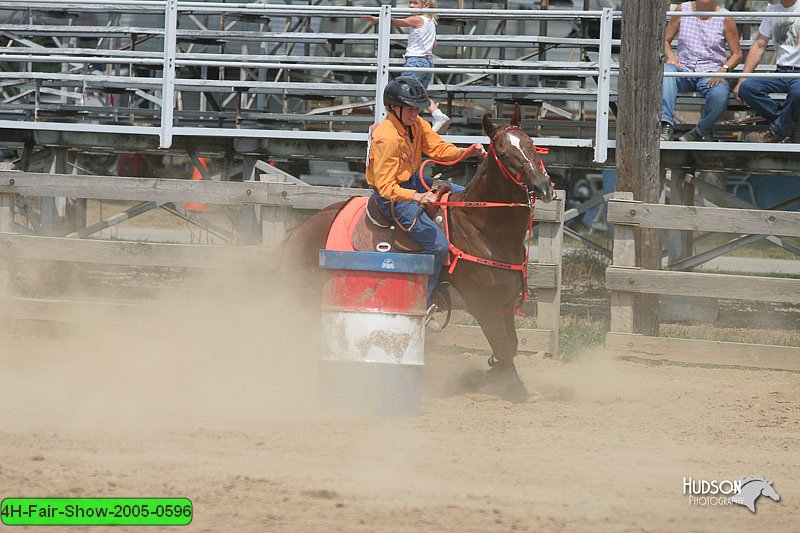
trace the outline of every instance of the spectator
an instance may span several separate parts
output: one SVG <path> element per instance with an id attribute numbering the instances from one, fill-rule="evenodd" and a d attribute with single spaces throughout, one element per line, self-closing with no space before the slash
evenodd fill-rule
<path id="1" fill-rule="evenodd" d="M 745 102 L 770 123 L 767 130 L 748 134 L 745 139 L 749 142 L 763 143 L 770 142 L 781 142 L 795 132 L 800 124 L 800 78 L 741 78 L 734 89 L 734 95 Z M 743 73 L 754 72 L 772 38 L 776 49 L 777 73 L 800 73 L 800 17 L 800 0 L 771 0 L 771 4 L 767 6 L 766 13 L 792 13 L 795 17 L 764 17 L 760 24 L 757 38 L 753 43 L 745 61 Z M 786 98 L 782 106 L 771 97 L 769 93 L 786 93 Z"/>
<path id="2" fill-rule="evenodd" d="M 436 40 L 436 14 L 421 14 L 399 19 L 392 19 L 391 26 L 397 27 L 412 28 L 408 35 L 408 41 L 404 57 L 405 61 L 404 66 L 414 68 L 433 68 L 433 51 Z M 432 130 L 438 133 L 444 133 L 451 122 L 450 118 L 439 109 L 436 103 L 431 100 L 427 109 L 433 117 Z M 416 78 L 426 90 L 433 78 L 433 72 L 403 72 L 400 76 Z M 437 7 L 437 0 L 409 0 L 409 7 L 413 9 L 418 8 L 432 9 Z M 376 24 L 379 20 L 377 16 L 364 16 L 371 24 Z"/>
<path id="3" fill-rule="evenodd" d="M 742 59 L 738 32 L 732 16 L 719 17 L 702 16 L 682 17 L 672 16 L 667 26 L 665 46 L 666 63 L 664 72 L 681 72 L 726 73 L 736 67 Z M 724 78 L 712 76 L 706 77 L 664 77 L 663 81 L 661 128 L 660 141 L 671 140 L 674 124 L 675 105 L 678 92 L 698 91 L 705 97 L 705 104 L 700 120 L 695 128 L 679 137 L 680 142 L 707 140 L 714 125 L 727 109 L 730 87 Z M 680 10 L 686 12 L 714 12 L 729 13 L 726 9 L 719 7 L 715 0 L 697 0 L 693 2 L 682 2 Z M 678 35 L 677 57 L 673 51 L 670 43 Z M 726 44 L 731 54 L 727 57 Z"/>

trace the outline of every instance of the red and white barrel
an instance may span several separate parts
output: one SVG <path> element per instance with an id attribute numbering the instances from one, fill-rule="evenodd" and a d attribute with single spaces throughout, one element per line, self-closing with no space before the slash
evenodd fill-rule
<path id="1" fill-rule="evenodd" d="M 320 398 L 321 406 L 353 412 L 394 416 L 419 413 L 422 373 L 424 361 L 425 323 L 428 279 L 433 270 L 433 257 L 429 255 L 321 250 L 319 266 L 328 272 L 322 295 L 322 355 L 320 369 Z"/>

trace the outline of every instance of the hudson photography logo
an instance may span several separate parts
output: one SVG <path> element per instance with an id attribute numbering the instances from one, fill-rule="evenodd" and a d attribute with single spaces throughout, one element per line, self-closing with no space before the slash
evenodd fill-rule
<path id="1" fill-rule="evenodd" d="M 720 506 L 741 505 L 747 507 L 751 512 L 756 513 L 756 502 L 761 495 L 766 496 L 776 502 L 780 501 L 780 496 L 772 485 L 772 481 L 767 480 L 761 476 L 754 475 L 735 480 L 716 480 L 696 479 L 689 477 L 683 477 L 683 494 L 688 497 L 689 505 L 696 506 Z"/>

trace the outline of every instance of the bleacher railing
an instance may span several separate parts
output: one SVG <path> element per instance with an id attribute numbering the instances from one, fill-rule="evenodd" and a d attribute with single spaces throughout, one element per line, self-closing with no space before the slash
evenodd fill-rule
<path id="1" fill-rule="evenodd" d="M 229 3 L 133 0 L 73 0 L 68 2 L 34 1 L 0 1 L 0 35 L 7 41 L 0 51 L 0 128 L 135 134 L 157 137 L 161 148 L 171 148 L 174 137 L 282 138 L 310 141 L 367 141 L 369 125 L 383 115 L 382 92 L 391 76 L 406 70 L 399 55 L 406 35 L 391 32 L 390 19 L 418 12 L 400 8 L 343 5 L 309 6 L 259 3 Z M 534 139 L 539 145 L 593 148 L 595 163 L 605 163 L 615 135 L 608 111 L 614 99 L 619 66 L 613 51 L 621 43 L 612 37 L 612 27 L 622 13 L 608 9 L 593 11 L 482 9 L 428 9 L 447 23 L 439 29 L 436 65 L 430 70 L 439 78 L 430 86 L 432 97 L 461 105 L 464 115 L 489 109 L 499 101 L 520 101 L 538 106 L 537 119 L 548 113 L 557 120 L 538 120 Z M 596 37 L 519 34 L 537 26 L 534 22 L 597 25 Z M 447 138 L 458 143 L 488 142 L 478 129 L 464 119 Z M 757 23 L 764 13 L 733 13 L 737 20 Z M 363 15 L 379 16 L 377 30 L 370 29 Z M 715 143 L 715 149 L 742 149 L 739 143 Z M 771 76 L 767 66 L 748 76 Z M 786 144 L 759 149 L 791 150 Z M 740 77 L 736 71 L 722 77 Z"/>

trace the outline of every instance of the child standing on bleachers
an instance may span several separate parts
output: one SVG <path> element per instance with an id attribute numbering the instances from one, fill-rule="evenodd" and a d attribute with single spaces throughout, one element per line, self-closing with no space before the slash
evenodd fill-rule
<path id="1" fill-rule="evenodd" d="M 404 56 L 405 62 L 404 66 L 412 68 L 433 68 L 433 51 L 436 41 L 436 14 L 419 14 L 400 19 L 392 19 L 391 26 L 396 27 L 412 28 L 408 35 L 408 42 Z M 427 110 L 433 117 L 432 128 L 435 133 L 444 133 L 451 122 L 450 118 L 439 109 L 436 103 L 431 100 Z M 404 77 L 411 77 L 417 79 L 426 90 L 434 76 L 432 72 L 409 72 L 400 73 Z M 428 9 L 433 9 L 437 7 L 437 0 L 409 0 L 409 8 Z M 379 18 L 374 16 L 364 16 L 363 19 L 368 20 L 372 24 L 378 24 Z"/>

